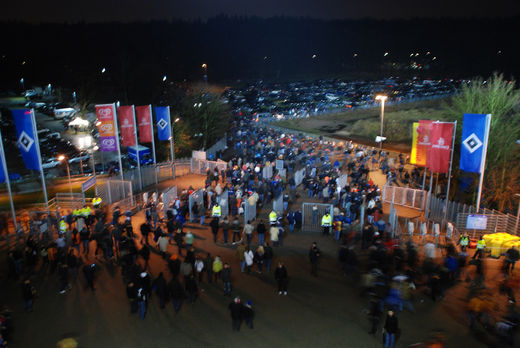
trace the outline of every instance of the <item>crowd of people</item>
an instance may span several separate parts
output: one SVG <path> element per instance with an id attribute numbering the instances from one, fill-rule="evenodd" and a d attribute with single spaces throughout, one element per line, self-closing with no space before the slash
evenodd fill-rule
<path id="1" fill-rule="evenodd" d="M 398 317 L 404 309 L 415 312 L 415 301 L 419 293 L 425 293 L 434 301 L 443 300 L 448 290 L 460 281 L 470 280 L 472 297 L 467 311 L 472 329 L 481 322 L 486 329 L 489 325 L 489 294 L 485 284 L 485 264 L 482 253 L 469 261 L 465 241 L 457 245 L 448 239 L 440 248 L 430 240 L 423 246 L 411 239 L 392 239 L 391 226 L 384 219 L 380 188 L 370 179 L 370 172 L 376 170 L 391 171 L 388 154 L 366 146 L 358 146 L 348 142 L 336 143 L 298 134 L 287 134 L 272 129 L 251 127 L 248 122 L 238 118 L 233 129 L 232 145 L 234 153 L 225 170 L 208 170 L 201 203 L 190 206 L 189 195 L 194 192 L 193 188 L 182 191 L 162 216 L 158 197 L 154 194 L 144 207 L 144 221 L 138 226 L 133 212 L 121 212 L 117 206 L 111 212 L 106 208 L 99 208 L 84 214 L 70 214 L 46 227 L 43 235 L 41 226 L 46 220 L 40 216 L 34 216 L 30 230 L 9 253 L 9 278 L 20 282 L 26 311 L 32 311 L 37 290 L 33 283 L 35 275 L 57 275 L 57 291 L 64 296 L 72 290 L 79 273 L 84 279 L 85 288 L 95 291 L 99 263 L 110 263 L 120 267 L 130 311 L 145 320 L 150 300 L 156 296 L 162 309 L 170 299 L 175 313 L 180 311 L 184 302 L 195 303 L 202 290 L 202 283 L 218 284 L 224 296 L 233 298 L 229 306 L 233 329 L 239 331 L 242 320 L 252 330 L 254 314 L 251 298 L 243 302 L 233 284 L 239 273 L 266 274 L 276 280 L 278 296 L 287 296 L 290 270 L 282 258 L 277 257 L 277 250 L 284 247 L 284 237 L 299 230 L 306 223 L 317 226 L 324 238 L 332 238 L 337 242 L 339 271 L 362 286 L 360 294 L 366 301 L 371 335 L 383 330 L 385 347 L 394 347 L 401 334 Z M 507 296 L 509 312 L 500 323 L 503 342 L 514 345 L 514 330 L 518 321 L 515 306 L 516 277 L 511 275 L 519 253 L 513 249 L 508 254 L 499 290 Z M 234 248 L 237 257 L 230 259 L 197 247 L 200 226 L 209 226 L 214 248 Z M 312 276 L 319 277 L 322 254 L 317 242 L 313 242 L 308 251 L 309 272 Z M 150 259 L 155 253 L 167 267 L 169 274 L 162 272 L 153 277 Z M 254 222 L 244 218 L 244 205 L 257 203 L 259 215 Z M 302 201 L 314 204 L 309 221 L 303 221 L 300 205 Z M 272 210 L 270 204 L 281 196 L 284 204 L 281 210 Z M 318 204 L 330 204 L 333 208 L 329 213 L 318 210 Z M 228 215 L 222 216 L 221 199 L 227 199 Z M 402 156 L 392 160 L 398 173 L 403 162 Z M 305 173 L 297 184 L 295 174 L 303 169 Z M 403 167 L 399 176 L 403 180 L 410 176 Z M 283 168 L 275 169 L 276 160 L 283 162 Z M 387 313 L 384 325 L 380 322 L 386 309 Z M 419 180 L 419 173 L 411 173 L 412 177 Z M 346 174 L 348 179 L 343 182 L 339 179 Z"/>

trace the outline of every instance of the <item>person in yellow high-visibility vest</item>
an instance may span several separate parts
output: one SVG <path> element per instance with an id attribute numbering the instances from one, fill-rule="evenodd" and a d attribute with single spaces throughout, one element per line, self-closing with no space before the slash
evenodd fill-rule
<path id="1" fill-rule="evenodd" d="M 216 202 L 212 209 L 212 216 L 218 221 L 221 216 L 221 206 L 217 203 Z"/>
<path id="2" fill-rule="evenodd" d="M 277 214 L 274 210 L 270 212 L 269 216 L 269 220 L 271 225 L 275 225 L 277 222 Z"/>
<path id="3" fill-rule="evenodd" d="M 325 235 L 329 235 L 330 233 L 330 228 L 332 224 L 332 218 L 329 212 L 328 212 L 324 215 L 323 216 L 321 221 L 321 225 L 323 228 L 323 234 Z"/>
<path id="4" fill-rule="evenodd" d="M 485 241 L 483 240 L 483 236 L 480 236 L 480 238 L 477 242 L 476 247 L 476 251 L 473 257 L 473 259 L 474 259 L 478 256 L 479 259 L 483 257 L 483 253 L 486 245 Z"/>
<path id="5" fill-rule="evenodd" d="M 101 197 L 95 197 L 92 199 L 92 203 L 95 208 L 96 208 L 101 205 L 102 201 Z"/>
<path id="6" fill-rule="evenodd" d="M 469 238 L 467 234 L 465 232 L 465 234 L 461 236 L 458 242 L 458 245 L 459 243 L 461 247 L 461 251 L 465 251 L 466 249 L 469 245 Z"/>
<path id="7" fill-rule="evenodd" d="M 60 233 L 65 233 L 67 230 L 67 225 L 65 221 L 63 220 L 65 219 L 61 219 L 59 223 L 59 229 Z"/>

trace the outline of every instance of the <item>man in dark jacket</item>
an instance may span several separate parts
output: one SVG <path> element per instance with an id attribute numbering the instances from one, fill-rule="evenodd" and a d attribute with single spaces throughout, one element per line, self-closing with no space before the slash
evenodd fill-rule
<path id="1" fill-rule="evenodd" d="M 311 274 L 315 276 L 317 276 L 318 262 L 320 255 L 320 251 L 318 247 L 316 242 L 313 242 L 313 243 L 309 252 L 309 258 L 311 265 Z"/>
<path id="2" fill-rule="evenodd" d="M 383 331 L 385 335 L 385 348 L 395 348 L 396 338 L 399 331 L 398 323 L 398 319 L 397 318 L 392 310 L 389 310 L 386 319 L 385 325 Z"/>
<path id="3" fill-rule="evenodd" d="M 175 314 L 177 314 L 181 307 L 182 303 L 182 301 L 185 295 L 183 286 L 179 280 L 178 277 L 174 277 L 170 282 L 168 286 L 169 293 L 172 299 Z"/>
<path id="4" fill-rule="evenodd" d="M 159 298 L 160 306 L 161 310 L 165 308 L 165 304 L 168 293 L 168 289 L 167 284 L 162 272 L 160 272 L 158 278 L 155 279 L 153 283 L 153 288 L 158 296 Z"/>
<path id="5" fill-rule="evenodd" d="M 217 240 L 217 238 L 219 227 L 219 218 L 217 217 L 213 217 L 213 218 L 210 223 L 210 225 L 212 230 L 214 242 L 215 244 Z"/>
<path id="6" fill-rule="evenodd" d="M 265 224 L 264 223 L 262 219 L 257 226 L 258 240 L 258 245 L 263 245 L 264 243 L 264 238 L 266 230 Z"/>
<path id="7" fill-rule="evenodd" d="M 137 303 L 137 289 L 134 282 L 130 282 L 127 286 L 126 290 L 127 296 L 130 302 L 130 307 L 131 313 L 136 313 L 138 308 Z"/>
<path id="8" fill-rule="evenodd" d="M 232 320 L 232 329 L 235 331 L 239 331 L 240 329 L 242 314 L 242 305 L 239 297 L 237 296 L 229 305 L 228 307 L 230 311 Z"/>
<path id="9" fill-rule="evenodd" d="M 224 287 L 224 295 L 227 296 L 231 296 L 231 269 L 228 263 L 224 263 L 223 269 L 221 273 L 221 277 Z"/>
<path id="10" fill-rule="evenodd" d="M 283 263 L 280 260 L 277 267 L 275 271 L 275 278 L 278 284 L 278 290 L 280 296 L 282 294 L 287 295 L 287 291 L 288 275 L 286 268 Z"/>
<path id="11" fill-rule="evenodd" d="M 252 308 L 252 302 L 248 300 L 245 306 L 242 306 L 242 311 L 241 315 L 245 322 L 247 326 L 251 329 L 253 329 L 254 310 Z"/>

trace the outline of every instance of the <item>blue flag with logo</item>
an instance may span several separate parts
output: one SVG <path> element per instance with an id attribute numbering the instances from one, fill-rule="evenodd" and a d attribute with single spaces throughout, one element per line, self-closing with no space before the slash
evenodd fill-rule
<path id="1" fill-rule="evenodd" d="M 156 119 L 156 125 L 158 133 L 158 140 L 169 140 L 171 136 L 170 118 L 169 107 L 160 107 L 158 106 L 154 108 Z"/>
<path id="2" fill-rule="evenodd" d="M 492 115 L 480 114 L 464 114 L 462 136 L 460 162 L 460 169 L 467 172 L 480 173 L 483 158 L 485 154 L 483 150 L 487 147 L 486 140 L 489 129 L 485 129 L 489 126 L 488 118 Z"/>
<path id="3" fill-rule="evenodd" d="M 11 111 L 14 119 L 17 137 L 17 144 L 20 150 L 24 162 L 27 169 L 32 170 L 40 170 L 40 166 L 38 157 L 37 146 L 39 146 L 36 135 L 34 134 L 34 130 L 32 112 L 30 109 L 17 109 Z"/>

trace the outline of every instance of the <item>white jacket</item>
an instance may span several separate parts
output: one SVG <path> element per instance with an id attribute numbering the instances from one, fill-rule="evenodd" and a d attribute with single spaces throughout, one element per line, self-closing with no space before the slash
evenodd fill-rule
<path id="1" fill-rule="evenodd" d="M 247 249 L 244 253 L 245 261 L 247 266 L 249 266 L 253 265 L 254 254 L 253 253 L 251 250 L 247 251 Z"/>

